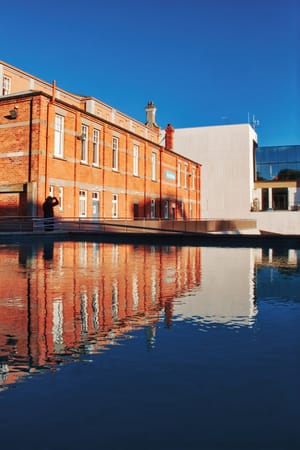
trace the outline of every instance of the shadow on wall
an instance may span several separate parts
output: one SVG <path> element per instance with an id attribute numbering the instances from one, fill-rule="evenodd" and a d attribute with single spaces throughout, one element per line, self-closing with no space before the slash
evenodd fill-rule
<path id="1" fill-rule="evenodd" d="M 159 218 L 163 219 L 180 220 L 187 220 L 187 216 L 185 208 L 184 202 L 181 201 L 177 202 L 173 199 L 169 197 L 164 197 L 161 199 L 152 199 L 146 202 L 140 202 L 136 201 L 132 206 L 132 215 L 134 219 L 155 219 Z"/>
<path id="2" fill-rule="evenodd" d="M 0 191 L 0 217 L 7 216 L 31 216 L 36 215 L 37 208 L 37 204 L 27 199 L 27 192 L 8 192 Z"/>

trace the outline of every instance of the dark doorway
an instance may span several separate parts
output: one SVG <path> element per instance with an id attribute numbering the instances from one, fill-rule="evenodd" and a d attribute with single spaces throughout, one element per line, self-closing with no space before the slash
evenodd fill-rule
<path id="1" fill-rule="evenodd" d="M 262 210 L 267 210 L 269 207 L 269 190 L 267 188 L 263 188 L 262 191 Z"/>
<path id="2" fill-rule="evenodd" d="M 138 203 L 134 203 L 134 218 L 138 218 L 139 216 L 139 207 Z"/>
<path id="3" fill-rule="evenodd" d="M 272 199 L 273 209 L 276 210 L 287 210 L 288 208 L 288 188 L 273 188 L 272 193 Z"/>

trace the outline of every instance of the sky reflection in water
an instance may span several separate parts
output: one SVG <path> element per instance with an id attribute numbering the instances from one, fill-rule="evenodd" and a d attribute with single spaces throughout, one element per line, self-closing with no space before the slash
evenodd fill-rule
<path id="1" fill-rule="evenodd" d="M 196 247 L 159 247 L 66 242 L 37 246 L 0 246 L 0 377 L 2 389 L 0 396 L 0 419 L 1 442 L 12 449 L 64 449 L 68 448 L 139 449 L 283 449 L 295 449 L 300 445 L 299 426 L 300 295 L 299 251 L 294 250 Z"/>

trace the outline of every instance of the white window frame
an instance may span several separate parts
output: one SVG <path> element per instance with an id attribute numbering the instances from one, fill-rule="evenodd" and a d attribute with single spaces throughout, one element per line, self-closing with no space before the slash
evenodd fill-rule
<path id="1" fill-rule="evenodd" d="M 83 190 L 80 190 L 79 193 L 79 217 L 87 217 L 87 191 Z"/>
<path id="2" fill-rule="evenodd" d="M 139 300 L 139 293 L 138 278 L 137 274 L 134 271 L 132 274 L 132 294 L 133 306 L 133 310 L 136 311 L 138 310 Z"/>
<path id="3" fill-rule="evenodd" d="M 100 199 L 99 192 L 92 192 L 92 209 L 93 207 L 93 203 L 96 201 L 98 204 L 97 211 L 98 209 L 98 213 L 99 215 L 99 211 Z M 93 208 L 92 210 L 92 215 L 94 215 Z"/>
<path id="4" fill-rule="evenodd" d="M 119 308 L 119 292 L 117 280 L 113 280 L 112 287 L 112 317 L 113 321 L 114 321 L 118 320 Z"/>
<path id="5" fill-rule="evenodd" d="M 112 142 L 112 169 L 116 171 L 118 171 L 119 157 L 119 138 L 115 137 L 113 137 Z"/>
<path id="6" fill-rule="evenodd" d="M 152 153 L 151 162 L 151 177 L 152 181 L 156 181 L 157 179 L 157 153 L 153 151 Z"/>
<path id="7" fill-rule="evenodd" d="M 139 146 L 136 144 L 134 144 L 133 151 L 133 174 L 134 176 L 138 176 L 139 174 Z"/>
<path id="8" fill-rule="evenodd" d="M 49 196 L 54 197 L 54 187 L 55 186 L 51 185 L 49 187 Z"/>
<path id="9" fill-rule="evenodd" d="M 55 114 L 55 126 L 54 147 L 54 156 L 56 157 L 63 158 L 64 152 L 64 116 L 63 116 L 59 114 Z"/>
<path id="10" fill-rule="evenodd" d="M 93 132 L 93 165 L 98 166 L 99 166 L 99 146 L 100 136 L 100 132 L 98 129 L 94 129 Z"/>
<path id="11" fill-rule="evenodd" d="M 83 163 L 87 163 L 88 161 L 88 132 L 89 134 L 88 126 L 83 124 L 82 123 L 81 132 L 81 162 Z"/>
<path id="12" fill-rule="evenodd" d="M 8 77 L 4 75 L 3 78 L 2 91 L 2 95 L 6 95 L 10 94 L 11 90 L 11 79 Z"/>
<path id="13" fill-rule="evenodd" d="M 62 350 L 64 342 L 63 327 L 64 318 L 63 309 L 63 303 L 62 298 L 55 298 L 53 302 L 52 334 L 55 351 L 59 351 Z"/>
<path id="14" fill-rule="evenodd" d="M 63 187 L 60 186 L 58 189 L 58 193 L 59 207 L 59 211 L 63 211 L 63 203 L 64 195 L 64 191 Z"/>
<path id="15" fill-rule="evenodd" d="M 177 168 L 177 186 L 180 187 L 181 185 L 181 163 L 182 162 L 178 161 Z"/>
<path id="16" fill-rule="evenodd" d="M 117 218 L 118 216 L 118 194 L 113 194 L 112 197 L 112 218 Z"/>
<path id="17" fill-rule="evenodd" d="M 184 165 L 184 188 L 187 188 L 187 183 L 188 169 L 188 165 L 186 162 Z"/>

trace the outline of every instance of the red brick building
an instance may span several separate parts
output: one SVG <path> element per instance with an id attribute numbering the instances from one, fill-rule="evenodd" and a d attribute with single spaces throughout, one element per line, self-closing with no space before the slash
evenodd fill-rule
<path id="1" fill-rule="evenodd" d="M 55 82 L 50 84 L 5 63 L 0 63 L 0 216 L 42 216 L 42 204 L 49 194 L 58 198 L 60 202 L 55 211 L 57 216 L 73 218 L 83 217 L 102 218 L 133 218 L 200 219 L 200 196 L 201 166 L 171 150 L 174 130 L 169 124 L 164 132 L 155 123 L 155 105 L 150 101 L 146 107 L 146 124 L 141 123 L 93 97 L 75 95 L 58 88 Z"/>

